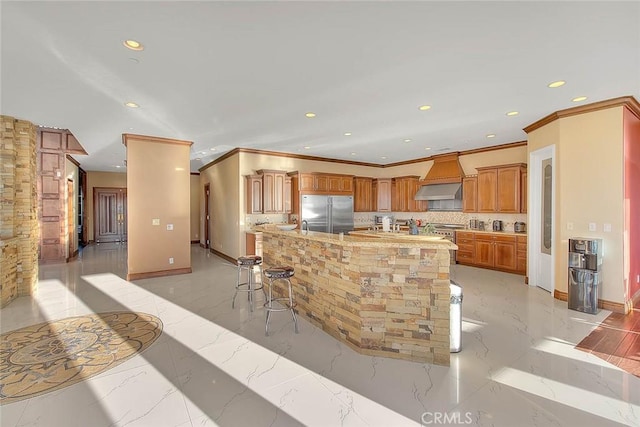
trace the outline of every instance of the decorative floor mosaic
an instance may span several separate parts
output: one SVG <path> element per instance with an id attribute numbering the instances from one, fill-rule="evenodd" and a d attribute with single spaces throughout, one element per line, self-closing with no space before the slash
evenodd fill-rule
<path id="1" fill-rule="evenodd" d="M 161 320 L 150 314 L 118 311 L 67 318 L 38 324 L 19 329 L 0 335 L 0 404 L 8 404 L 63 388 L 96 375 L 120 364 L 149 347 L 161 335 L 163 326 Z"/>

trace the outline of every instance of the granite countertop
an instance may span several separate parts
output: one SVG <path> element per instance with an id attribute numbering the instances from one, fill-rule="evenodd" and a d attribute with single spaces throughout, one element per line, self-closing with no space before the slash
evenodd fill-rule
<path id="1" fill-rule="evenodd" d="M 341 236 L 337 234 L 309 231 L 302 231 L 298 229 L 288 231 L 284 231 L 274 228 L 257 227 L 253 230 L 271 234 L 282 235 L 296 239 L 304 239 L 344 245 L 345 246 L 366 246 L 373 247 L 377 246 L 400 247 L 418 247 L 432 249 L 457 249 L 456 245 L 438 236 L 415 236 L 403 233 L 377 233 L 364 231 L 358 232 L 351 232 L 350 234 Z"/>
<path id="2" fill-rule="evenodd" d="M 455 231 L 464 232 L 469 232 L 483 234 L 503 235 L 506 236 L 522 236 L 526 237 L 527 233 L 526 232 L 522 232 L 504 231 L 482 230 L 468 229 L 460 229 L 462 230 L 457 230 Z"/>

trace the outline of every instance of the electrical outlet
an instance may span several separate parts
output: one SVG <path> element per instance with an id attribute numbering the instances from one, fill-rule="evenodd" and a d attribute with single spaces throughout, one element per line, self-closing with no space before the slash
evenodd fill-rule
<path id="1" fill-rule="evenodd" d="M 174 264 L 174 259 L 175 258 L 171 257 L 169 259 L 169 264 Z"/>
<path id="2" fill-rule="evenodd" d="M 156 218 L 152 219 L 152 225 L 155 226 L 159 226 L 160 224 L 160 220 L 161 219 Z"/>
<path id="3" fill-rule="evenodd" d="M 605 223 L 603 226 L 603 231 L 606 232 L 611 232 L 612 230 L 612 225 L 608 223 Z"/>
<path id="4" fill-rule="evenodd" d="M 168 232 L 169 231 L 173 231 L 174 227 L 173 228 L 173 224 L 167 224 L 166 228 Z"/>
<path id="5" fill-rule="evenodd" d="M 596 229 L 596 223 L 589 223 L 588 227 L 589 231 L 596 231 L 597 227 Z"/>

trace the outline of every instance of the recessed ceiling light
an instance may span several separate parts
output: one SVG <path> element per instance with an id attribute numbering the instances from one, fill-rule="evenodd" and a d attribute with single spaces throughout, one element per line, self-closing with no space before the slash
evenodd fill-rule
<path id="1" fill-rule="evenodd" d="M 430 105 L 423 105 L 418 107 L 420 111 L 426 111 L 432 108 L 431 107 Z"/>
<path id="2" fill-rule="evenodd" d="M 425 150 L 431 150 L 431 148 L 429 147 L 425 147 Z"/>
<path id="3" fill-rule="evenodd" d="M 488 138 L 493 138 L 497 135 L 493 134 L 489 134 L 485 136 Z"/>
<path id="4" fill-rule="evenodd" d="M 210 151 L 216 151 L 216 148 L 210 148 Z"/>
<path id="5" fill-rule="evenodd" d="M 195 160 L 199 161 L 200 160 L 202 159 L 200 158 L 195 158 Z"/>
<path id="6" fill-rule="evenodd" d="M 137 103 L 133 102 L 126 102 L 124 105 L 131 108 L 137 108 L 140 106 Z"/>
<path id="7" fill-rule="evenodd" d="M 507 116 L 515 116 L 519 114 L 519 112 L 517 111 L 511 111 L 506 113 Z"/>
<path id="8" fill-rule="evenodd" d="M 585 96 L 582 96 L 574 98 L 571 100 L 574 102 L 580 102 L 585 100 L 588 98 Z"/>
<path id="9" fill-rule="evenodd" d="M 387 159 L 387 156 L 381 156 L 381 159 Z"/>
<path id="10" fill-rule="evenodd" d="M 344 136 L 350 136 L 353 134 L 350 132 L 346 132 L 345 131 Z"/>
<path id="11" fill-rule="evenodd" d="M 312 112 L 308 112 L 304 115 L 308 118 L 312 118 L 316 117 L 316 114 Z"/>
<path id="12" fill-rule="evenodd" d="M 560 80 L 559 81 L 555 81 L 548 84 L 548 87 L 551 88 L 556 88 L 562 86 L 567 82 Z"/>
<path id="13" fill-rule="evenodd" d="M 121 166 L 119 165 L 114 166 L 117 168 L 121 168 Z"/>
<path id="14" fill-rule="evenodd" d="M 304 149 L 307 150 L 311 148 L 310 146 L 304 146 Z"/>
<path id="15" fill-rule="evenodd" d="M 354 152 L 349 153 L 353 156 L 354 155 L 356 155 L 356 153 Z"/>
<path id="16" fill-rule="evenodd" d="M 411 142 L 411 139 L 404 139 L 403 141 L 404 143 L 408 143 Z"/>
<path id="17" fill-rule="evenodd" d="M 136 51 L 141 51 L 145 48 L 142 44 L 135 40 L 124 40 L 123 45 L 129 49 Z"/>

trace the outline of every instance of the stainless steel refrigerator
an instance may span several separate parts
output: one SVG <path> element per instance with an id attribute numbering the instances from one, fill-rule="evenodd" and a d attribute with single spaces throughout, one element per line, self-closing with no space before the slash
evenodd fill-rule
<path id="1" fill-rule="evenodd" d="M 353 215 L 353 196 L 348 196 L 303 195 L 301 202 L 301 216 L 300 221 L 306 221 L 309 231 L 317 231 L 329 233 L 346 233 L 354 230 Z"/>

